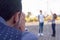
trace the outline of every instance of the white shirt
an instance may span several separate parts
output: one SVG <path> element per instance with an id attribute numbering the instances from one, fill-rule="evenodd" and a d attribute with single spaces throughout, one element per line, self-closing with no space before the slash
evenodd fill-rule
<path id="1" fill-rule="evenodd" d="M 53 16 L 52 17 L 52 22 L 54 25 L 55 21 L 55 20 Z"/>
<path id="2" fill-rule="evenodd" d="M 44 22 L 44 15 L 43 14 L 39 14 L 38 16 L 39 22 Z"/>

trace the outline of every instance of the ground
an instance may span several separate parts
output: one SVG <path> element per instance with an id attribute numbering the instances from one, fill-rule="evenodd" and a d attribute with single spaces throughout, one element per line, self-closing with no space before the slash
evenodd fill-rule
<path id="1" fill-rule="evenodd" d="M 51 23 L 47 22 L 44 24 L 44 33 L 43 31 L 44 35 L 45 36 L 41 36 L 37 38 L 40 40 L 60 40 L 60 22 L 59 24 L 60 21 L 56 23 L 56 37 L 53 37 L 51 36 L 52 32 Z M 32 23 L 26 23 L 26 27 L 30 30 L 29 31 L 33 33 L 37 36 L 39 28 L 38 22 L 32 22 L 34 23 L 30 22 Z"/>

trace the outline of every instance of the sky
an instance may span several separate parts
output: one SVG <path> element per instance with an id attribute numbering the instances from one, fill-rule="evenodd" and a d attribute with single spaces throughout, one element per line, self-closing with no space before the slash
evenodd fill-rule
<path id="1" fill-rule="evenodd" d="M 34 14 L 36 17 L 39 13 L 39 10 L 42 10 L 44 15 L 49 14 L 50 16 L 51 13 L 50 12 L 51 10 L 54 14 L 54 12 L 58 15 L 60 15 L 60 7 L 59 3 L 60 5 L 60 0 L 22 0 L 22 10 L 27 16 L 27 12 L 31 12 L 33 16 Z"/>

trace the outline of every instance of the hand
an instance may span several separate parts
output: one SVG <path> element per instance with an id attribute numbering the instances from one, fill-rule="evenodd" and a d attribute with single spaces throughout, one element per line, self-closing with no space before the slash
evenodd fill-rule
<path id="1" fill-rule="evenodd" d="M 20 23 L 19 28 L 20 30 L 25 31 L 25 14 L 23 13 L 21 13 L 20 20 L 19 25 Z"/>
<path id="2" fill-rule="evenodd" d="M 51 19 L 48 19 L 48 22 L 51 22 Z"/>

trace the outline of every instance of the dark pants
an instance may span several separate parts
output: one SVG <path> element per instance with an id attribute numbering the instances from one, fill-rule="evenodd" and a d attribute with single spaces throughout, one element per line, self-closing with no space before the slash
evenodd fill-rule
<path id="1" fill-rule="evenodd" d="M 44 22 L 40 23 L 39 24 L 39 33 L 43 33 L 43 28 Z"/>
<path id="2" fill-rule="evenodd" d="M 52 22 L 52 31 L 54 36 L 56 33 L 55 28 L 56 24 L 53 24 Z"/>

